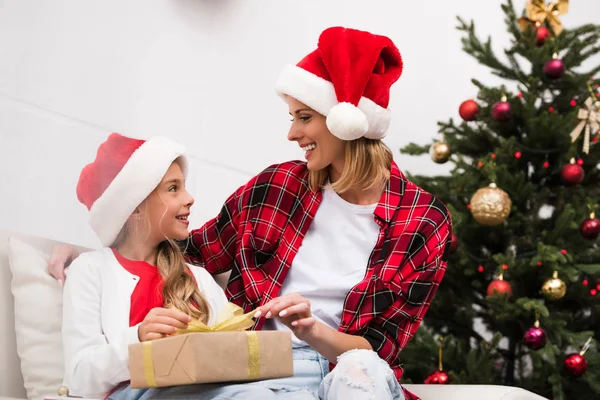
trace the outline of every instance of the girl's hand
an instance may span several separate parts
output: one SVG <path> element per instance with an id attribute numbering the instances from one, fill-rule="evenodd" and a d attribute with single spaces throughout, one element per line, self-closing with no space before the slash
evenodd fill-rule
<path id="1" fill-rule="evenodd" d="M 152 309 L 138 327 L 138 337 L 141 342 L 153 340 L 162 338 L 172 334 L 176 333 L 178 329 L 186 329 L 191 321 L 191 317 L 186 314 L 175 310 L 158 307 Z"/>
<path id="2" fill-rule="evenodd" d="M 262 316 L 266 318 L 277 318 L 291 330 L 298 339 L 306 341 L 314 332 L 315 320 L 312 316 L 310 302 L 297 293 L 294 293 L 275 298 L 259 308 L 253 318 L 258 318 Z"/>

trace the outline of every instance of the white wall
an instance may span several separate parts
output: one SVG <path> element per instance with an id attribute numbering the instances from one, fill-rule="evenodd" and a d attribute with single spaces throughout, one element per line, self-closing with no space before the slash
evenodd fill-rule
<path id="1" fill-rule="evenodd" d="M 88 225 L 85 208 L 75 200 L 75 186 L 80 169 L 93 158 L 96 147 L 112 131 L 140 137 L 167 135 L 191 147 L 195 162 L 189 186 L 197 199 L 192 222 L 195 227 L 216 214 L 228 194 L 270 163 L 303 157 L 296 145 L 288 143 L 285 137 L 289 123 L 285 104 L 274 95 L 273 84 L 285 63 L 294 63 L 315 48 L 318 35 L 327 26 L 341 25 L 370 30 L 392 37 L 406 61 L 404 75 L 393 89 L 391 107 L 395 114 L 387 142 L 391 146 L 402 169 L 425 174 L 445 173 L 449 167 L 435 165 L 426 157 L 415 158 L 400 156 L 397 149 L 410 141 L 426 143 L 437 133 L 436 121 L 456 117 L 459 103 L 476 93 L 469 80 L 476 76 L 491 84 L 498 81 L 461 51 L 460 34 L 454 29 L 457 15 L 475 19 L 479 33 L 493 36 L 498 51 L 508 42 L 498 1 L 463 0 L 459 1 L 269 0 L 166 0 L 162 1 L 0 0 L 0 185 L 1 191 L 0 228 L 91 246 L 99 245 Z M 598 0 L 576 0 L 563 20 L 567 26 L 596 21 L 600 6 Z M 516 5 L 522 7 L 526 0 L 515 0 Z"/>

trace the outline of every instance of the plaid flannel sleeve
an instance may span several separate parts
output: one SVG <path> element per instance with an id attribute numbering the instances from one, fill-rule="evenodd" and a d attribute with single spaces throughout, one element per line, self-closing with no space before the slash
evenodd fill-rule
<path id="1" fill-rule="evenodd" d="M 205 268 L 210 273 L 214 275 L 231 270 L 234 261 L 236 249 L 237 233 L 240 217 L 240 198 L 245 187 L 241 187 L 227 199 L 217 217 L 209 221 L 199 229 L 191 231 L 191 243 L 186 251 L 186 255 L 192 262 Z"/>
<path id="2" fill-rule="evenodd" d="M 416 240 L 420 244 L 415 252 L 407 251 L 395 251 L 390 255 L 397 258 L 401 264 L 389 284 L 379 288 L 373 296 L 378 298 L 373 299 L 376 305 L 382 305 L 383 312 L 379 313 L 369 324 L 362 336 L 369 341 L 375 351 L 392 366 L 396 365 L 396 374 L 401 375 L 399 354 L 416 332 L 433 299 L 446 270 L 451 237 L 451 221 L 447 216 L 425 240 Z M 415 242 L 414 238 L 411 242 L 411 247 Z"/>

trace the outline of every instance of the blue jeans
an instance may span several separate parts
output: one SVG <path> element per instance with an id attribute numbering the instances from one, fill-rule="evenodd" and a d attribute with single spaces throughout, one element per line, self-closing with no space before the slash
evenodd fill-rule
<path id="1" fill-rule="evenodd" d="M 294 376 L 292 377 L 237 384 L 203 384 L 147 389 L 133 389 L 127 386 L 120 389 L 107 398 L 111 400 L 136 400 L 167 399 L 230 400 L 234 399 L 253 400 L 300 400 L 331 399 L 354 400 L 367 399 L 388 400 L 405 400 L 401 388 L 388 364 L 379 358 L 375 352 L 367 350 L 352 350 L 341 355 L 335 369 L 330 373 L 328 361 L 311 348 L 293 348 Z"/>

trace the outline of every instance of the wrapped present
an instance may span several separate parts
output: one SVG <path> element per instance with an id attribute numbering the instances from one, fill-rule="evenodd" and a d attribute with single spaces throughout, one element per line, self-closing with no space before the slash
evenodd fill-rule
<path id="1" fill-rule="evenodd" d="M 267 379 L 293 376 L 291 333 L 283 331 L 245 331 L 253 325 L 252 313 L 243 314 L 243 310 L 230 302 L 222 312 L 214 325 L 208 326 L 198 321 L 192 321 L 186 330 L 181 330 L 175 335 L 161 339 L 129 345 L 129 364 L 131 384 L 132 388 L 160 387 L 202 383 L 253 381 Z"/>

